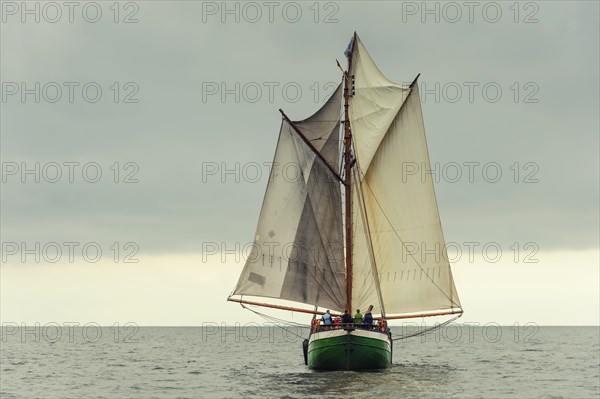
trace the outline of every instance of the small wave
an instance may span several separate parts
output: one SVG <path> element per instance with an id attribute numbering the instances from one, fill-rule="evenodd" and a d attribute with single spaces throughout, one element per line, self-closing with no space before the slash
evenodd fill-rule
<path id="1" fill-rule="evenodd" d="M 11 362 L 11 365 L 16 366 L 20 365 L 24 365 L 28 363 L 24 361 L 19 361 L 17 362 Z"/>

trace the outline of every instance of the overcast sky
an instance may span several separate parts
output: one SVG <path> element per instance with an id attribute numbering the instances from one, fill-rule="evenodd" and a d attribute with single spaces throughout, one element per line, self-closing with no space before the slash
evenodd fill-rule
<path id="1" fill-rule="evenodd" d="M 2 1 L 1 54 L 2 103 L 0 116 L 2 171 L 1 216 L 1 318 L 3 322 L 94 321 L 105 324 L 127 321 L 153 325 L 199 325 L 210 319 L 229 322 L 255 320 L 224 300 L 235 284 L 244 260 L 201 255 L 203 250 L 230 249 L 252 242 L 280 125 L 280 107 L 293 119 L 303 119 L 316 111 L 341 77 L 334 60 L 345 63 L 344 51 L 355 29 L 382 71 L 395 82 L 411 82 L 418 73 L 430 156 L 439 180 L 435 188 L 446 240 L 463 252 L 455 257 L 455 280 L 468 320 L 552 324 L 598 324 L 599 158 L 599 7 L 596 1 L 478 3 L 471 9 L 461 3 L 411 2 L 321 2 L 227 3 L 193 1 L 120 3 L 117 9 L 112 2 L 78 3 L 72 9 L 30 2 L 24 11 L 23 3 Z M 501 249 L 502 254 L 482 253 L 482 248 Z M 468 260 L 469 246 L 474 247 L 474 259 Z"/>

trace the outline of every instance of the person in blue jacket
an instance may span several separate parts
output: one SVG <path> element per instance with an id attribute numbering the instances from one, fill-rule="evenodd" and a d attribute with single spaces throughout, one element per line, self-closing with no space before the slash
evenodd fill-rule
<path id="1" fill-rule="evenodd" d="M 371 305 L 365 314 L 364 313 L 363 319 L 363 323 L 369 327 L 373 325 L 373 317 L 371 312 L 372 308 L 372 306 Z"/>
<path id="2" fill-rule="evenodd" d="M 325 325 L 332 325 L 333 323 L 332 316 L 331 318 L 330 310 L 327 310 L 325 314 L 323 314 L 322 319 L 322 320 Z"/>

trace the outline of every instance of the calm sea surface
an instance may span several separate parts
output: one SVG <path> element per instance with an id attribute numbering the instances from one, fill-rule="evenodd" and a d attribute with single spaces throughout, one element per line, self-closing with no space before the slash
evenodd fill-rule
<path id="1" fill-rule="evenodd" d="M 0 398 L 316 398 L 595 398 L 600 398 L 600 339 L 598 327 L 527 327 L 513 328 L 449 327 L 437 334 L 412 338 L 395 342 L 392 368 L 378 372 L 312 372 L 304 366 L 301 348 L 302 340 L 275 327 L 218 328 L 210 326 L 203 328 L 101 328 L 44 328 L 7 326 L 2 330 Z"/>

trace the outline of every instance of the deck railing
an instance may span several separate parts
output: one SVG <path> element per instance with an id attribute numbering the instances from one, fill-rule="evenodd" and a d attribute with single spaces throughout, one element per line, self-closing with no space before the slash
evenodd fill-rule
<path id="1" fill-rule="evenodd" d="M 313 332 L 329 331 L 334 330 L 339 330 L 343 329 L 347 330 L 350 329 L 361 330 L 378 331 L 383 333 L 387 332 L 387 325 L 383 324 L 376 324 L 354 323 L 335 323 L 331 324 L 315 323 L 313 326 Z"/>

